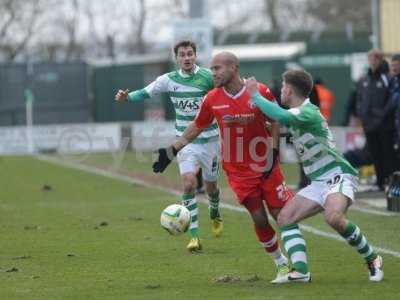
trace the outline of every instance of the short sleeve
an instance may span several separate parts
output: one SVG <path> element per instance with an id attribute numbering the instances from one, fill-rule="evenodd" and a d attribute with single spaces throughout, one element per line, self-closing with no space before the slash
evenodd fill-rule
<path id="1" fill-rule="evenodd" d="M 259 91 L 262 96 L 268 100 L 272 102 L 276 103 L 276 98 L 272 93 L 269 88 L 265 84 L 259 83 L 258 86 Z"/>
<path id="2" fill-rule="evenodd" d="M 214 119 L 214 115 L 210 103 L 210 99 L 208 95 L 207 94 L 204 98 L 194 122 L 195 122 L 196 127 L 203 129 L 208 128 L 212 124 Z"/>
<path id="3" fill-rule="evenodd" d="M 151 97 L 158 94 L 167 92 L 168 90 L 168 80 L 169 82 L 168 74 L 163 74 L 165 75 L 158 76 L 156 80 L 151 83 L 144 88 L 145 90 L 150 96 Z"/>

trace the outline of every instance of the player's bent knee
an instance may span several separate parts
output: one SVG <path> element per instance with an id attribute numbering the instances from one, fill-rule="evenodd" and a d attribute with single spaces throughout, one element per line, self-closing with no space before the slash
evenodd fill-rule
<path id="1" fill-rule="evenodd" d="M 324 216 L 327 223 L 331 226 L 335 228 L 336 228 L 342 224 L 343 222 L 343 214 L 340 212 L 335 211 L 331 211 L 329 212 L 325 212 L 325 214 Z"/>
<path id="2" fill-rule="evenodd" d="M 182 176 L 183 182 L 183 189 L 185 193 L 191 194 L 195 193 L 195 190 L 197 186 L 197 180 L 195 176 L 195 174 L 185 174 Z"/>
<path id="3" fill-rule="evenodd" d="M 205 185 L 206 192 L 209 196 L 216 195 L 214 194 L 218 193 L 218 187 L 216 182 L 214 183 L 215 182 L 210 183 L 212 182 L 207 182 Z"/>
<path id="4" fill-rule="evenodd" d="M 288 225 L 292 223 L 290 220 L 290 214 L 286 213 L 283 209 L 283 212 L 282 209 L 277 218 L 277 222 L 276 222 L 279 227 L 284 227 L 282 226 Z"/>
<path id="5" fill-rule="evenodd" d="M 196 185 L 190 184 L 184 184 L 183 189 L 185 193 L 190 194 L 194 194 L 195 192 Z"/>

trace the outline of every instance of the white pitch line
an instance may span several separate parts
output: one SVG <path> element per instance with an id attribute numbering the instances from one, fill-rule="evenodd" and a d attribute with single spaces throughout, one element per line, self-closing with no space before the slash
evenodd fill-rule
<path id="1" fill-rule="evenodd" d="M 181 192 L 177 190 L 169 188 L 166 188 L 152 184 L 143 180 L 115 173 L 111 171 L 104 170 L 89 166 L 84 165 L 74 162 L 68 161 L 64 161 L 54 158 L 46 156 L 40 155 L 36 157 L 39 159 L 39 160 L 65 167 L 70 168 L 76 169 L 97 175 L 130 183 L 133 183 L 147 187 L 160 190 L 177 196 L 181 196 Z M 341 236 L 321 230 L 315 228 L 308 225 L 304 225 L 300 224 L 300 228 L 304 231 L 311 233 L 315 235 L 324 237 L 336 240 L 342 242 L 346 242 Z M 387 254 L 396 257 L 400 258 L 400 252 L 395 251 L 390 249 L 378 247 L 373 245 L 371 245 L 374 249 L 381 253 Z M 247 212 L 247 210 L 242 207 L 225 203 L 220 203 L 220 207 L 234 211 L 241 212 Z M 207 203 L 207 201 L 200 201 L 203 203 Z"/>
<path id="2" fill-rule="evenodd" d="M 315 228 L 308 225 L 299 224 L 300 228 L 304 231 L 311 233 L 315 235 L 321 236 L 336 240 L 341 242 L 345 242 L 347 243 L 344 238 L 337 234 L 331 233 L 321 230 Z M 374 249 L 381 253 L 383 253 L 392 255 L 396 257 L 400 257 L 400 252 L 395 251 L 390 249 L 383 248 L 372 245 L 371 245 Z M 220 207 L 240 212 L 247 212 L 247 210 L 241 207 L 224 203 L 220 203 Z"/>
<path id="3" fill-rule="evenodd" d="M 396 216 L 400 216 L 400 214 L 398 213 L 386 212 L 384 211 L 371 208 L 357 207 L 359 206 L 353 205 L 351 207 L 350 205 L 350 210 L 353 210 L 363 212 L 370 214 L 382 216 L 389 216 L 387 217 Z M 297 188 L 297 186 L 293 185 L 288 185 L 292 190 L 296 190 Z M 356 203 L 359 202 L 364 202 L 361 200 L 357 200 L 356 198 Z"/>
<path id="4" fill-rule="evenodd" d="M 345 242 L 347 243 L 340 235 L 327 232 L 317 229 L 307 225 L 300 225 L 301 229 L 308 232 L 312 233 L 316 235 L 327 237 L 341 242 Z M 400 257 L 400 252 L 395 251 L 390 249 L 383 248 L 372 245 L 371 245 L 376 251 L 381 253 L 388 254 L 389 254 L 396 257 Z"/>
<path id="5" fill-rule="evenodd" d="M 398 213 L 394 213 L 377 210 L 373 209 L 363 208 L 364 207 L 351 206 L 350 209 L 353 210 L 363 212 L 370 214 L 382 216 L 400 216 L 400 214 Z"/>

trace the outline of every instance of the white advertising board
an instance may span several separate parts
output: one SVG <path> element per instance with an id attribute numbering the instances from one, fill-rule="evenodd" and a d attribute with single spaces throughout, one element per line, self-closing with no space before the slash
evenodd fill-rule
<path id="1" fill-rule="evenodd" d="M 107 151 L 112 151 L 120 148 L 121 142 L 121 128 L 120 124 L 72 124 L 70 125 L 51 125 L 35 126 L 28 128 L 24 126 L 6 127 L 0 127 L 0 154 L 13 155 L 21 155 L 42 152 L 56 152 L 72 154 L 75 153 L 85 153 Z"/>
<path id="2" fill-rule="evenodd" d="M 131 128 L 132 136 L 132 149 L 139 151 L 152 151 L 157 149 L 163 147 L 170 145 L 175 139 L 175 122 L 149 121 L 147 122 L 138 122 L 133 124 Z"/>

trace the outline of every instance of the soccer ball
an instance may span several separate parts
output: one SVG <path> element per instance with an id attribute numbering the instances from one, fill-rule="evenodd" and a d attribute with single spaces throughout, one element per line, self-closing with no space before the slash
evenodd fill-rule
<path id="1" fill-rule="evenodd" d="M 179 235 L 187 231 L 189 227 L 191 219 L 190 212 L 185 206 L 177 204 L 172 204 L 167 207 L 162 211 L 160 221 L 162 227 L 166 230 L 172 235 Z"/>

